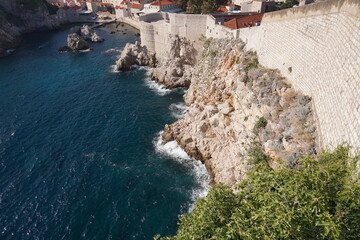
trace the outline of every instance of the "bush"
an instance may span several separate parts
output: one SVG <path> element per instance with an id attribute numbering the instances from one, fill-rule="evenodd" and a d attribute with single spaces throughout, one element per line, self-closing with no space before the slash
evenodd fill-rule
<path id="1" fill-rule="evenodd" d="M 245 71 L 248 71 L 253 68 L 257 68 L 259 63 L 258 60 L 258 58 L 254 58 L 250 63 L 249 62 L 245 68 Z"/>
<path id="2" fill-rule="evenodd" d="M 307 156 L 300 160 L 298 165 L 291 169 L 286 169 L 275 171 L 269 168 L 265 163 L 256 165 L 249 173 L 247 178 L 238 187 L 238 193 L 234 194 L 230 188 L 222 184 L 216 185 L 212 188 L 207 197 L 198 200 L 193 211 L 190 215 L 181 215 L 177 236 L 162 238 L 171 240 L 241 239 L 357 239 L 360 234 L 360 188 L 359 177 L 355 175 L 355 167 L 360 157 L 349 157 L 347 147 L 340 146 L 333 152 L 325 152 L 319 156 Z"/>
<path id="3" fill-rule="evenodd" d="M 23 5 L 24 8 L 30 10 L 34 11 L 38 9 L 43 1 L 41 0 L 16 0 L 17 4 L 22 5 Z"/>
<path id="4" fill-rule="evenodd" d="M 269 160 L 268 156 L 264 153 L 260 143 L 256 142 L 255 141 L 248 151 L 248 156 L 250 157 L 249 162 L 250 163 L 252 164 L 267 163 L 268 159 Z"/>
<path id="5" fill-rule="evenodd" d="M 265 128 L 267 125 L 267 121 L 264 117 L 260 117 L 256 124 L 255 125 L 253 129 L 253 132 L 257 134 L 258 133 L 260 129 Z"/>
<path id="6" fill-rule="evenodd" d="M 48 10 L 51 15 L 56 14 L 59 8 L 56 6 L 52 5 L 45 1 L 45 4 Z"/>
<path id="7" fill-rule="evenodd" d="M 209 54 L 209 56 L 214 57 L 216 56 L 218 52 L 216 51 L 210 51 Z"/>
<path id="8" fill-rule="evenodd" d="M 0 25 L 4 25 L 7 21 L 7 16 L 6 12 L 0 9 Z"/>
<path id="9" fill-rule="evenodd" d="M 286 0 L 280 7 L 281 11 L 283 9 L 292 8 L 294 6 L 299 4 L 299 1 L 297 0 Z"/>

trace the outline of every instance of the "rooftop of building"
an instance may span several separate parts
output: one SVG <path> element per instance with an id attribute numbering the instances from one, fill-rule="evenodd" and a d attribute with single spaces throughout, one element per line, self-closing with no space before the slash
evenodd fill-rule
<path id="1" fill-rule="evenodd" d="M 163 6 L 168 5 L 175 4 L 175 2 L 167 0 L 158 0 L 153 2 L 149 5 L 156 6 Z"/>
<path id="2" fill-rule="evenodd" d="M 224 26 L 233 29 L 238 29 L 243 28 L 256 26 L 257 24 L 257 23 L 261 22 L 262 19 L 264 14 L 262 12 L 261 14 L 257 14 L 245 16 L 239 16 L 228 21 L 224 23 Z"/>

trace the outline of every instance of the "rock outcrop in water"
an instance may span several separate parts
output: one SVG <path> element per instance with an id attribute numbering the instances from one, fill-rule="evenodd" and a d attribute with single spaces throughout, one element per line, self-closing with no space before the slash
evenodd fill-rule
<path id="1" fill-rule="evenodd" d="M 190 41 L 184 38 L 177 36 L 170 36 L 170 48 L 165 59 L 161 59 L 157 67 L 151 70 L 150 75 L 154 80 L 165 85 L 169 88 L 184 87 L 189 87 L 192 74 L 192 69 L 196 61 L 197 52 Z"/>
<path id="2" fill-rule="evenodd" d="M 22 34 L 34 31 L 51 29 L 58 28 L 60 25 L 58 21 L 49 13 L 49 8 L 53 8 L 45 1 L 36 1 L 36 3 L 30 4 L 24 4 L 20 1 L 0 0 L 0 56 L 7 52 L 5 51 L 8 49 L 17 47 L 20 43 Z"/>
<path id="3" fill-rule="evenodd" d="M 133 65 L 149 66 L 154 67 L 156 66 L 156 59 L 155 54 L 151 53 L 147 50 L 146 46 L 142 46 L 139 42 L 134 43 L 136 44 L 127 44 L 121 53 L 119 58 L 116 63 L 116 69 L 119 71 L 123 71 L 130 70 Z"/>
<path id="4" fill-rule="evenodd" d="M 70 33 L 67 38 L 68 48 L 72 50 L 84 50 L 89 49 L 89 45 L 87 41 L 80 36 L 79 34 L 75 33 Z"/>
<path id="5" fill-rule="evenodd" d="M 195 158 L 203 161 L 211 172 L 215 182 L 222 182 L 233 185 L 246 177 L 246 173 L 257 161 L 266 160 L 270 166 L 276 169 L 293 166 L 300 157 L 306 154 L 315 153 L 315 126 L 311 106 L 311 99 L 295 91 L 277 70 L 270 70 L 258 65 L 256 54 L 244 50 L 244 44 L 238 40 L 218 40 L 206 41 L 202 56 L 194 66 L 190 86 L 184 97 L 188 110 L 184 118 L 170 125 L 166 125 L 162 136 L 165 141 L 176 140 L 187 153 Z"/>
<path id="6" fill-rule="evenodd" d="M 92 28 L 87 25 L 82 26 L 84 27 L 79 27 L 77 26 L 70 29 L 70 33 L 67 38 L 68 48 L 72 50 L 85 50 L 90 48 L 88 47 L 90 47 L 88 42 L 103 42 L 104 40 L 103 38 L 99 36 L 95 30 L 91 29 Z"/>

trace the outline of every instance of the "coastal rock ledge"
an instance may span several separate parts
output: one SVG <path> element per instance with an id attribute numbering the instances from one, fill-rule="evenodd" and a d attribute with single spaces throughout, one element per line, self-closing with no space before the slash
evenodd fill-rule
<path id="1" fill-rule="evenodd" d="M 97 32 L 92 29 L 87 25 L 82 26 L 84 27 L 79 27 L 77 26 L 70 29 L 70 32 L 67 38 L 68 47 L 58 49 L 60 50 L 60 51 L 69 49 L 72 50 L 86 50 L 90 48 L 90 46 L 88 42 L 95 42 L 95 43 L 104 41 L 104 39 L 97 34 Z"/>
<path id="2" fill-rule="evenodd" d="M 311 98 L 296 91 L 280 73 L 279 71 L 265 68 L 259 64 L 255 53 L 244 50 L 244 43 L 239 40 L 227 39 L 214 40 L 210 38 L 204 42 L 204 49 L 192 70 L 190 86 L 184 97 L 185 102 L 188 108 L 184 118 L 166 126 L 162 135 L 164 142 L 175 140 L 189 155 L 205 163 L 213 178 L 213 182 L 218 183 L 222 182 L 232 186 L 242 181 L 253 166 L 261 161 L 266 161 L 270 167 L 277 169 L 293 167 L 302 156 L 316 153 L 316 129 L 311 106 Z"/>
<path id="3" fill-rule="evenodd" d="M 146 46 L 141 46 L 140 42 L 135 42 L 135 44 L 133 44 L 127 43 L 125 47 L 121 53 L 119 58 L 116 63 L 116 69 L 119 71 L 126 71 L 131 69 L 131 66 L 135 65 L 146 66 L 155 67 L 157 62 L 156 59 L 155 54 L 149 52 Z"/>
<path id="4" fill-rule="evenodd" d="M 150 73 L 151 78 L 157 82 L 165 85 L 169 88 L 185 87 L 189 87 L 192 75 L 194 64 L 195 66 L 198 51 L 194 47 L 191 41 L 187 40 L 186 38 L 175 35 L 169 35 L 169 48 L 166 53 L 166 57 L 160 60 L 156 68 L 153 68 Z"/>

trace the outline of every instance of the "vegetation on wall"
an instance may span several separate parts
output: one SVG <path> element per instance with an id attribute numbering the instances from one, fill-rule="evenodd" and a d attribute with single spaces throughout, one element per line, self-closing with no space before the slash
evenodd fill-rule
<path id="1" fill-rule="evenodd" d="M 333 153 L 327 151 L 317 156 L 306 156 L 292 169 L 273 170 L 268 166 L 266 161 L 253 161 L 259 163 L 248 173 L 248 178 L 241 183 L 236 194 L 227 186 L 220 184 L 213 187 L 207 197 L 198 200 L 191 215 L 185 214 L 181 216 L 177 234 L 173 237 L 164 237 L 163 240 L 199 240 L 212 239 L 217 240 L 240 239 L 357 239 L 360 235 L 360 188 L 359 177 L 355 170 L 356 166 L 359 162 L 359 156 L 349 157 L 349 148 L 340 145 Z M 161 237 L 156 235 L 154 239 L 158 239 Z"/>

